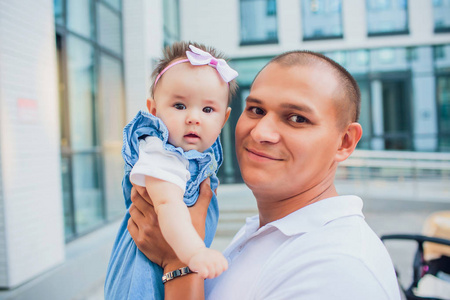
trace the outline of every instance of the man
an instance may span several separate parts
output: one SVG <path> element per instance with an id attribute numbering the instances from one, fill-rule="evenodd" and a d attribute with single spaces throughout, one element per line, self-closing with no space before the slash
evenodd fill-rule
<path id="1" fill-rule="evenodd" d="M 236 151 L 242 177 L 256 198 L 259 215 L 248 220 L 246 225 L 240 230 L 224 253 L 229 262 L 229 269 L 219 277 L 205 282 L 206 299 L 374 299 L 400 299 L 399 291 L 392 264 L 385 248 L 374 232 L 367 225 L 362 214 L 362 200 L 355 196 L 339 196 L 334 185 L 334 178 L 338 163 L 348 158 L 355 148 L 362 135 L 361 126 L 357 123 L 360 107 L 360 94 L 356 83 L 349 73 L 336 63 L 317 53 L 294 51 L 277 56 L 262 69 L 253 82 L 244 110 L 236 126 Z M 162 265 L 166 273 L 182 266 L 159 238 L 159 257 L 153 253 L 156 247 L 147 242 L 149 236 L 158 240 L 157 230 L 147 231 L 147 224 L 156 224 L 155 218 L 148 204 L 135 194 L 135 204 L 130 211 L 132 218 L 128 227 L 139 248 L 152 260 Z M 203 287 L 195 274 L 173 279 L 166 283 L 166 299 L 175 298 L 180 295 L 184 298 L 201 299 Z M 194 210 L 192 217 L 195 222 L 201 222 L 201 212 Z M 207 206 L 204 201 L 199 198 L 200 206 Z"/>

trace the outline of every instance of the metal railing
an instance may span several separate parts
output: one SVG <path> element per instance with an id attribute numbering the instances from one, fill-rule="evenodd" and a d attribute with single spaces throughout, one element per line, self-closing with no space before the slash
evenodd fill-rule
<path id="1" fill-rule="evenodd" d="M 336 186 L 342 190 L 351 193 L 354 191 L 364 196 L 377 197 L 389 197 L 401 199 L 432 201 L 441 201 L 450 202 L 450 153 L 435 153 L 392 151 L 381 151 L 357 150 L 345 161 L 340 163 L 336 176 Z"/>

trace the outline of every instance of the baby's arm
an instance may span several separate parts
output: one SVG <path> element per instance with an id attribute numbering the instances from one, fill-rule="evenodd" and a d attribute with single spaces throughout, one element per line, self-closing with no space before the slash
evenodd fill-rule
<path id="1" fill-rule="evenodd" d="M 189 266 L 191 270 L 198 272 L 201 277 L 206 278 L 212 278 L 217 276 L 227 269 L 227 261 L 220 252 L 212 249 L 208 249 L 193 227 L 188 209 L 182 200 L 183 198 L 183 192 L 181 188 L 175 184 L 152 177 L 146 176 L 145 182 L 148 193 L 153 202 L 162 234 L 175 253 L 181 261 Z"/>

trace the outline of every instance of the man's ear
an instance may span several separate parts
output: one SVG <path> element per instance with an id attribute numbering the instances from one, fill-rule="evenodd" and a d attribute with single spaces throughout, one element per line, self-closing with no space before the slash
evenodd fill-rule
<path id="1" fill-rule="evenodd" d="M 226 112 L 225 119 L 223 123 L 222 127 L 223 129 L 223 127 L 226 123 L 230 115 L 231 111 L 231 107 L 228 107 Z"/>
<path id="2" fill-rule="evenodd" d="M 362 134 L 362 126 L 358 123 L 354 122 L 349 124 L 346 130 L 341 139 L 341 143 L 336 154 L 335 158 L 337 162 L 341 162 L 348 158 L 352 154 L 356 147 L 356 146 L 361 138 Z"/>
<path id="3" fill-rule="evenodd" d="M 156 107 L 155 100 L 152 98 L 148 98 L 147 101 L 147 106 L 149 113 L 156 116 Z"/>

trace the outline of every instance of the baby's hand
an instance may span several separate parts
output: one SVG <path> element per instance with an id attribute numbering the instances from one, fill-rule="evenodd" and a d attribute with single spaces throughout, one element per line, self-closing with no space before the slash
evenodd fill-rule
<path id="1" fill-rule="evenodd" d="M 205 248 L 195 254 L 190 260 L 188 265 L 191 270 L 196 272 L 204 279 L 208 278 L 210 279 L 218 276 L 228 268 L 228 263 L 222 253 L 216 250 Z"/>

